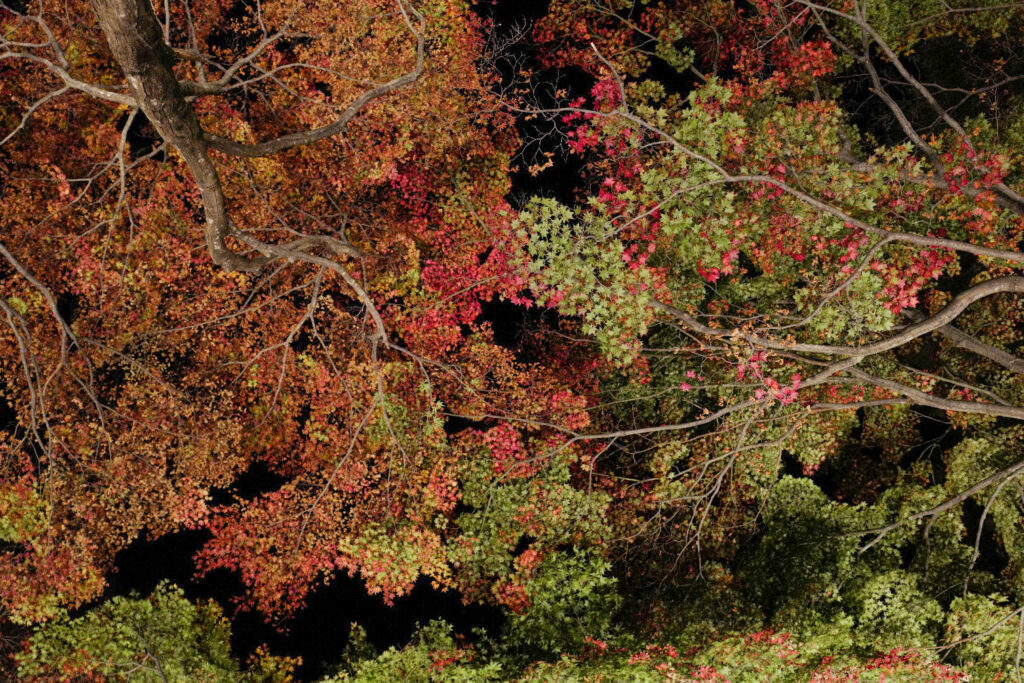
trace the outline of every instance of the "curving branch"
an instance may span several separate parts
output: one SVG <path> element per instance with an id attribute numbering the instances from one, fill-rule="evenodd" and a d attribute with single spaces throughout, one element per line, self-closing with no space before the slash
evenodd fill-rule
<path id="1" fill-rule="evenodd" d="M 862 55 L 851 55 L 866 68 L 875 91 L 890 110 L 905 133 L 929 160 L 939 173 L 943 173 L 943 166 L 936 151 L 915 129 L 902 109 L 886 91 L 870 58 L 870 46 L 876 46 L 909 86 L 916 91 L 941 120 L 963 140 L 970 142 L 971 138 L 961 124 L 938 101 L 932 92 L 912 74 L 892 47 L 867 19 L 863 7 L 855 3 L 856 13 L 852 14 L 807 0 L 796 0 L 817 13 L 830 14 L 855 24 L 861 30 L 864 48 Z M 1020 215 L 1024 215 L 1024 197 L 1001 181 L 994 186 L 998 203 Z M 849 49 L 839 43 L 832 34 L 828 33 L 829 37 L 850 55 Z M 974 188 L 969 188 L 965 191 L 969 193 Z"/>
<path id="2" fill-rule="evenodd" d="M 215 263 L 227 271 L 256 272 L 279 258 L 296 258 L 299 253 L 318 247 L 353 256 L 362 254 L 345 240 L 324 236 L 300 239 L 288 245 L 275 245 L 241 235 L 232 224 L 219 173 L 209 155 L 210 148 L 238 156 L 257 157 L 312 143 L 340 133 L 351 119 L 373 101 L 417 80 L 423 71 L 425 55 L 425 21 L 422 15 L 403 0 L 398 0 L 399 7 L 407 25 L 417 40 L 416 66 L 412 71 L 364 93 L 332 123 L 310 131 L 288 134 L 267 142 L 251 145 L 235 142 L 209 134 L 203 129 L 189 97 L 197 92 L 195 85 L 180 81 L 172 70 L 176 55 L 164 40 L 163 31 L 149 0 L 93 0 L 93 6 L 112 53 L 127 78 L 133 98 L 165 142 L 177 149 L 188 166 L 201 192 L 206 221 L 205 234 L 208 248 Z M 254 256 L 239 254 L 226 244 L 227 237 L 239 238 L 259 254 Z M 236 71 L 229 68 L 222 78 L 230 79 Z M 256 50 L 256 54 L 270 44 L 265 40 Z M 254 59 L 253 53 L 242 61 Z"/>
<path id="3" fill-rule="evenodd" d="M 255 158 L 272 155 L 296 147 L 312 144 L 341 133 L 350 121 L 372 102 L 416 81 L 423 74 L 425 59 L 425 18 L 417 11 L 399 1 L 399 6 L 408 27 L 417 40 L 415 65 L 412 70 L 387 82 L 377 86 L 363 93 L 331 123 L 311 130 L 287 134 L 261 143 L 240 143 L 215 135 L 207 134 L 206 139 L 211 149 L 239 157 Z"/>
<path id="4" fill-rule="evenodd" d="M 557 115 L 578 113 L 601 118 L 618 118 L 628 121 L 657 137 L 683 155 L 710 167 L 724 183 L 747 184 L 763 184 L 772 186 L 813 209 L 831 215 L 849 225 L 887 240 L 931 248 L 943 248 L 984 257 L 1024 264 L 1024 252 L 988 247 L 964 241 L 905 232 L 877 226 L 855 217 L 842 208 L 810 194 L 781 179 L 768 175 L 733 174 L 714 160 L 677 140 L 672 134 L 636 115 L 620 110 L 609 112 L 579 107 L 562 107 L 535 109 L 509 106 L 509 111 L 529 115 Z"/>
<path id="5" fill-rule="evenodd" d="M 134 99 L 131 95 L 106 87 L 80 80 L 71 73 L 72 67 L 63 47 L 52 29 L 43 17 L 41 8 L 38 15 L 31 15 L 20 12 L 4 3 L 0 3 L 0 10 L 18 19 L 15 28 L 0 36 L 0 62 L 9 61 L 34 63 L 44 68 L 61 79 L 65 87 L 58 93 L 51 93 L 44 100 L 51 99 L 67 90 L 77 90 L 85 93 L 94 98 L 121 105 L 134 106 Z M 24 27 L 29 30 L 33 25 L 44 38 L 36 42 L 30 42 L 18 39 L 16 35 L 18 28 Z M 38 107 L 38 103 L 26 116 L 30 115 Z"/>
<path id="6" fill-rule="evenodd" d="M 996 363 L 1009 371 L 1019 374 L 1024 374 L 1024 360 L 1005 350 L 984 342 L 973 336 L 950 324 L 939 326 L 935 331 L 953 342 L 957 347 L 974 353 Z M 924 316 L 918 312 L 911 311 L 907 313 L 915 320 L 923 320 Z"/>
<path id="7" fill-rule="evenodd" d="M 758 347 L 806 353 L 833 355 L 861 358 L 879 354 L 902 346 L 915 339 L 932 332 L 941 330 L 953 321 L 971 304 L 984 298 L 1001 293 L 1024 293 L 1024 276 L 1003 276 L 975 285 L 956 296 L 944 309 L 933 315 L 905 328 L 898 333 L 886 339 L 861 346 L 841 346 L 780 341 L 738 329 L 711 328 L 684 311 L 659 301 L 651 303 L 654 308 L 670 314 L 694 331 L 707 336 L 742 339 Z"/>
<path id="8" fill-rule="evenodd" d="M 1016 477 L 1024 471 L 1024 461 L 1020 461 L 996 473 L 983 479 L 956 495 L 950 497 L 938 505 L 918 512 L 896 521 L 884 527 L 855 533 L 859 536 L 871 534 L 875 536 L 867 543 L 860 548 L 859 552 L 862 554 L 882 540 L 886 535 L 909 523 L 925 519 L 932 519 L 953 508 L 983 490 L 1008 478 Z"/>

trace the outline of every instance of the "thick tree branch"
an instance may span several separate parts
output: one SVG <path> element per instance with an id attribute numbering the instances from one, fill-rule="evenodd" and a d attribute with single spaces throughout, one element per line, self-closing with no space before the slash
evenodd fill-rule
<path id="1" fill-rule="evenodd" d="M 1005 350 L 984 342 L 952 325 L 948 324 L 937 328 L 936 332 L 949 339 L 958 347 L 986 358 L 1015 373 L 1024 374 L 1024 360 Z M 924 316 L 918 312 L 910 312 L 911 317 L 916 320 L 924 320 Z"/>
<path id="2" fill-rule="evenodd" d="M 711 328 L 684 311 L 659 301 L 651 303 L 655 309 L 668 313 L 685 324 L 690 329 L 701 334 L 714 337 L 742 339 L 757 347 L 806 353 L 844 356 L 861 358 L 879 354 L 899 347 L 928 333 L 939 330 L 954 320 L 971 304 L 986 297 L 1001 293 L 1024 293 L 1024 276 L 1006 276 L 993 279 L 974 286 L 959 294 L 943 309 L 934 315 L 907 327 L 889 338 L 861 346 L 842 346 L 791 342 L 773 339 L 738 329 Z"/>
<path id="3" fill-rule="evenodd" d="M 851 369 L 850 373 L 853 377 L 866 383 L 905 396 L 917 405 L 927 406 L 951 412 L 985 415 L 996 417 L 1004 417 L 1016 420 L 1024 420 L 1024 408 L 976 401 L 953 400 L 939 397 L 892 380 L 876 377 L 857 369 Z"/>
<path id="4" fill-rule="evenodd" d="M 247 237 L 243 240 L 262 255 L 250 257 L 235 252 L 225 242 L 229 236 L 242 237 L 232 226 L 219 174 L 209 155 L 209 148 L 240 156 L 262 156 L 300 145 L 308 144 L 339 133 L 350 120 L 372 101 L 416 80 L 422 72 L 425 55 L 424 19 L 418 12 L 399 0 L 399 6 L 406 23 L 417 37 L 417 56 L 414 70 L 363 94 L 333 123 L 311 131 L 291 134 L 258 145 L 248 145 L 209 135 L 204 131 L 194 109 L 188 100 L 189 91 L 171 70 L 176 56 L 163 39 L 163 30 L 148 0 L 93 0 L 93 6 L 114 57 L 127 77 L 134 99 L 164 140 L 177 149 L 190 169 L 201 192 L 206 220 L 205 232 L 208 248 L 215 263 L 226 270 L 257 271 L 278 258 L 294 258 L 298 251 L 318 246 L 353 255 L 362 255 L 348 242 L 325 236 L 301 239 L 289 245 L 274 245 Z M 229 78 L 234 74 L 229 68 L 224 77 Z"/>

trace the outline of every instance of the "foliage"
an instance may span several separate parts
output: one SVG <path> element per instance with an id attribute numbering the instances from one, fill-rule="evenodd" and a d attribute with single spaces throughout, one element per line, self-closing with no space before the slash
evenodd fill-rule
<path id="1" fill-rule="evenodd" d="M 565 654 L 552 662 L 536 662 L 519 671 L 503 667 L 495 661 L 485 664 L 479 659 L 481 653 L 471 648 L 460 649 L 442 623 L 434 623 L 420 631 L 411 644 L 401 650 L 391 649 L 377 658 L 357 664 L 353 674 L 324 680 L 369 682 L 389 680 L 443 681 L 597 681 L 624 680 L 650 682 L 685 680 L 753 683 L 764 681 L 796 682 L 800 681 L 862 683 L 892 681 L 948 683 L 970 680 L 965 673 L 911 651 L 895 649 L 864 658 L 853 657 L 841 648 L 826 649 L 788 634 L 769 631 L 726 637 L 704 649 L 686 652 L 668 641 L 642 646 L 626 641 L 591 639 L 578 655 Z"/>
<path id="2" fill-rule="evenodd" d="M 348 681 L 367 683 L 384 683 L 388 681 L 403 680 L 422 682 L 480 683 L 503 680 L 500 664 L 496 662 L 482 663 L 475 661 L 473 648 L 460 644 L 453 635 L 449 626 L 443 622 L 433 622 L 419 629 L 410 644 L 400 650 L 392 648 L 378 656 L 350 662 L 351 674 L 341 674 L 323 679 L 322 683 L 340 683 Z"/>
<path id="3" fill-rule="evenodd" d="M 357 636 L 334 680 L 493 680 L 944 681 L 1020 679 L 1024 553 L 1020 420 L 1024 420 L 1024 79 L 1024 10 L 998 2 L 557 0 L 524 32 L 485 19 L 490 5 L 463 0 L 219 3 L 48 2 L 0 6 L 0 181 L 4 224 L 0 262 L 0 623 L 0 650 L 27 679 L 288 680 L 299 663 L 261 653 L 246 671 L 232 658 L 220 609 L 164 584 L 149 598 L 101 597 L 118 552 L 136 540 L 191 529 L 210 533 L 195 559 L 197 572 L 233 571 L 245 588 L 237 603 L 283 625 L 319 587 L 347 571 L 390 604 L 427 576 L 435 587 L 504 610 L 500 633 L 467 636 L 434 621 L 409 642 L 373 655 Z M 264 469 L 276 484 L 250 496 L 239 478 Z M 542 191 L 520 202 L 521 161 Z M 535 143 L 546 161 L 530 165 L 518 154 Z"/>
<path id="4" fill-rule="evenodd" d="M 76 619 L 65 615 L 40 627 L 29 641 L 27 651 L 19 657 L 19 674 L 26 680 L 48 680 L 57 677 L 79 680 L 120 680 L 147 681 L 192 680 L 196 681 L 291 680 L 290 672 L 295 663 L 285 659 L 265 657 L 251 674 L 244 674 L 232 657 L 229 644 L 229 624 L 215 603 L 196 605 L 188 601 L 181 590 L 168 584 L 162 584 L 146 599 L 116 597 Z"/>

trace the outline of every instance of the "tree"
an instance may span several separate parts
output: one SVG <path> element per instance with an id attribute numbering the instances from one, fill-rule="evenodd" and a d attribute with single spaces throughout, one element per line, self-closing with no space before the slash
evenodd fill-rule
<path id="1" fill-rule="evenodd" d="M 666 581 L 698 591 L 718 572 L 741 575 L 736 589 L 773 623 L 796 629 L 797 615 L 849 619 L 870 631 L 912 641 L 912 622 L 938 638 L 943 611 L 953 610 L 948 590 L 972 601 L 992 589 L 1018 603 L 1019 457 L 1021 398 L 1020 319 L 1022 198 L 1019 8 L 865 3 L 691 3 L 569 2 L 556 3 L 534 32 L 548 68 L 582 67 L 593 79 L 590 94 L 552 106 L 527 98 L 515 109 L 564 127 L 564 146 L 587 162 L 590 184 L 574 207 L 540 196 L 527 205 L 517 221 L 537 299 L 577 322 L 578 337 L 593 340 L 620 369 L 604 373 L 591 431 L 573 437 L 605 443 L 594 472 L 611 493 L 612 538 L 639 599 L 666 599 Z M 772 532 L 765 517 L 787 461 L 840 500 L 877 506 L 878 517 L 850 525 L 822 523 L 819 549 L 826 553 L 854 543 L 846 563 L 866 578 L 824 569 L 799 524 L 762 563 L 750 566 L 751 546 L 764 553 Z M 996 544 L 1012 558 L 997 580 L 977 566 L 994 521 Z M 859 584 L 864 592 L 827 615 L 808 602 Z M 929 431 L 946 439 L 929 461 L 915 445 Z M 792 587 L 755 588 L 775 572 L 781 566 Z M 887 606 L 874 615 L 862 601 L 870 597 Z M 896 553 L 879 565 L 875 553 Z"/>
<path id="2" fill-rule="evenodd" d="M 266 657 L 256 663 L 253 671 L 243 673 L 230 654 L 228 623 L 214 603 L 195 605 L 185 599 L 180 589 L 162 583 L 147 599 L 114 598 L 102 606 L 77 619 L 61 618 L 47 624 L 38 630 L 19 659 L 19 675 L 26 680 L 42 680 L 60 676 L 82 680 L 109 680 L 116 679 L 150 681 L 193 680 L 212 681 L 287 681 L 296 662 L 285 659 Z"/>
<path id="3" fill-rule="evenodd" d="M 480 20 L 460 1 L 420 6 L 384 1 L 323 5 L 285 2 L 196 9 L 184 4 L 106 3 L 3 8 L 5 222 L 2 356 L 5 399 L 17 418 L 3 440 L 0 565 L 11 579 L 0 590 L 7 618 L 31 623 L 98 596 L 115 552 L 139 536 L 207 526 L 215 536 L 200 558 L 201 567 L 238 569 L 251 592 L 246 601 L 278 620 L 297 607 L 314 584 L 341 569 L 362 573 L 371 590 L 391 598 L 411 588 L 422 573 L 444 584 L 506 581 L 510 571 L 451 574 L 447 548 L 460 534 L 453 521 L 463 478 L 507 479 L 506 465 L 490 462 L 490 449 L 522 459 L 524 438 L 550 443 L 549 427 L 510 430 L 493 417 L 453 439 L 445 433 L 448 414 L 543 417 L 553 426 L 584 423 L 583 402 L 570 387 L 496 346 L 480 306 L 499 294 L 518 298 L 522 280 L 490 236 L 509 231 L 507 160 L 515 139 L 508 115 L 495 112 L 488 73 L 476 68 L 484 49 Z M 284 486 L 257 498 L 213 506 L 210 498 L 257 461 L 285 479 Z M 568 447 L 555 464 L 558 479 L 578 449 Z"/>
<path id="4" fill-rule="evenodd" d="M 461 1 L 306 4 L 293 0 L 204 6 L 102 0 L 3 9 L 2 24 L 5 231 L 0 364 L 11 421 L 0 447 L 0 560 L 3 619 L 29 625 L 55 619 L 100 594 L 115 553 L 136 537 L 190 527 L 211 531 L 197 568 L 238 571 L 247 589 L 241 603 L 283 621 L 317 584 L 347 570 L 390 601 L 425 575 L 469 600 L 501 604 L 508 614 L 500 643 L 466 643 L 434 625 L 411 644 L 348 670 L 371 681 L 439 662 L 437 677 L 691 676 L 699 679 L 868 680 L 888 674 L 958 680 L 964 671 L 1019 677 L 1021 630 L 1021 378 L 1024 91 L 1020 7 L 919 2 L 555 2 L 529 36 L 539 69 L 517 64 L 506 76 L 535 77 L 527 96 L 499 86 L 487 26 Z M 518 123 L 545 119 L 584 168 L 575 203 L 544 197 L 509 205 Z M 496 298 L 541 321 L 514 343 L 498 338 L 483 312 Z M 283 483 L 252 498 L 231 497 L 231 482 L 258 463 Z M 591 81 L 581 94 L 563 91 L 551 73 L 563 68 Z M 556 105 L 530 99 L 552 90 Z"/>
<path id="5" fill-rule="evenodd" d="M 473 645 L 455 634 L 445 622 L 433 622 L 419 629 L 407 646 L 376 653 L 365 641 L 365 633 L 355 625 L 349 655 L 338 673 L 319 679 L 323 683 L 347 681 L 380 682 L 398 680 L 421 681 L 493 681 L 610 680 L 665 681 L 687 676 L 696 681 L 830 681 L 859 682 L 892 680 L 947 682 L 968 681 L 966 672 L 928 659 L 918 651 L 894 649 L 860 657 L 841 646 L 828 649 L 790 634 L 768 630 L 722 638 L 703 648 L 687 648 L 685 640 L 666 634 L 659 642 L 645 643 L 623 634 L 605 640 L 591 636 L 570 654 L 551 661 L 532 661 L 525 667 L 514 663 L 522 654 L 516 643 Z M 246 672 L 228 654 L 225 622 L 214 605 L 190 605 L 174 587 L 161 586 L 147 600 L 118 598 L 76 620 L 63 619 L 41 627 L 20 659 L 19 674 L 28 681 L 60 676 L 154 680 L 289 681 L 295 661 L 263 656 Z M 848 632 L 836 635 L 850 643 Z"/>
<path id="6" fill-rule="evenodd" d="M 651 411 L 632 429 L 610 429 L 605 438 L 645 438 L 715 424 L 700 437 L 671 437 L 676 451 L 663 457 L 688 466 L 671 477 L 675 486 L 700 473 L 677 493 L 712 500 L 735 465 L 772 477 L 782 448 L 795 452 L 810 472 L 838 448 L 857 420 L 851 411 L 874 415 L 908 405 L 955 414 L 963 424 L 982 428 L 1024 416 L 1018 400 L 1021 361 L 1012 353 L 1020 279 L 1018 246 L 1024 206 L 1016 189 L 1016 78 L 1003 76 L 1019 56 L 1018 38 L 1010 29 L 1022 16 L 979 7 L 964 20 L 951 13 L 933 32 L 901 34 L 903 14 L 865 6 L 759 3 L 749 13 L 716 6 L 707 26 L 686 3 L 660 5 L 632 16 L 597 3 L 560 4 L 540 30 L 540 39 L 555 46 L 553 63 L 573 62 L 592 70 L 598 79 L 589 100 L 543 111 L 569 125 L 568 146 L 591 157 L 599 189 L 575 210 L 540 198 L 518 218 L 540 300 L 582 320 L 581 328 L 633 374 L 625 392 Z M 913 74 L 902 56 L 924 40 L 968 30 L 1002 56 L 968 88 L 966 98 L 981 98 L 977 114 L 965 123 Z M 878 133 L 859 129 L 835 77 L 855 77 L 861 68 L 894 125 Z M 666 94 L 665 84 L 644 77 L 654 56 L 699 80 L 689 97 Z M 911 118 L 909 98 L 919 98 L 936 123 L 929 134 Z M 1008 106 L 983 95 L 1008 86 Z M 711 52 L 704 42 L 713 29 L 723 45 Z M 591 30 L 564 35 L 555 28 L 582 24 Z M 709 508 L 699 503 L 692 529 L 698 529 Z M 603 41 L 584 49 L 578 36 Z M 1017 474 L 1013 464 L 1001 476 Z"/>

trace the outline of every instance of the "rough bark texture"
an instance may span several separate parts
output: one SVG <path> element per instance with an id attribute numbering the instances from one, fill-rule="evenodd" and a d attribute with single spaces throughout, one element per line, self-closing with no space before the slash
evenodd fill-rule
<path id="1" fill-rule="evenodd" d="M 161 28 L 149 0 L 93 0 L 93 6 L 112 53 L 128 80 L 130 89 L 139 107 L 165 141 L 177 148 L 193 174 L 202 194 L 206 224 L 205 229 L 207 244 L 214 262 L 228 270 L 256 270 L 265 265 L 267 258 L 250 259 L 235 253 L 223 242 L 230 229 L 225 198 L 217 171 L 209 157 L 204 132 L 193 107 L 186 99 L 184 90 L 172 70 L 175 57 L 172 51 L 163 40 Z"/>
<path id="2" fill-rule="evenodd" d="M 287 247 L 288 257 L 295 257 L 295 251 L 311 246 L 306 238 L 289 245 L 272 245 L 260 243 L 255 248 L 263 255 L 255 257 L 246 257 L 231 250 L 224 241 L 233 230 L 219 174 L 208 154 L 210 148 L 237 156 L 256 157 L 274 154 L 296 146 L 309 144 L 340 133 L 351 119 L 372 101 L 416 81 L 423 72 L 425 55 L 424 20 L 418 12 L 399 1 L 399 7 L 407 24 L 417 38 L 417 60 L 413 70 L 363 93 L 334 122 L 313 130 L 289 134 L 258 144 L 246 144 L 207 134 L 203 129 L 194 109 L 186 98 L 190 93 L 172 72 L 176 54 L 164 41 L 162 30 L 149 0 L 93 0 L 93 6 L 113 56 L 125 74 L 136 103 L 165 141 L 176 148 L 189 167 L 201 191 L 205 214 L 205 236 L 214 263 L 228 270 L 254 271 L 281 256 L 280 247 Z M 337 252 L 358 256 L 362 253 L 346 241 L 323 237 L 316 244 Z M 252 240 L 242 240 L 252 246 Z"/>

